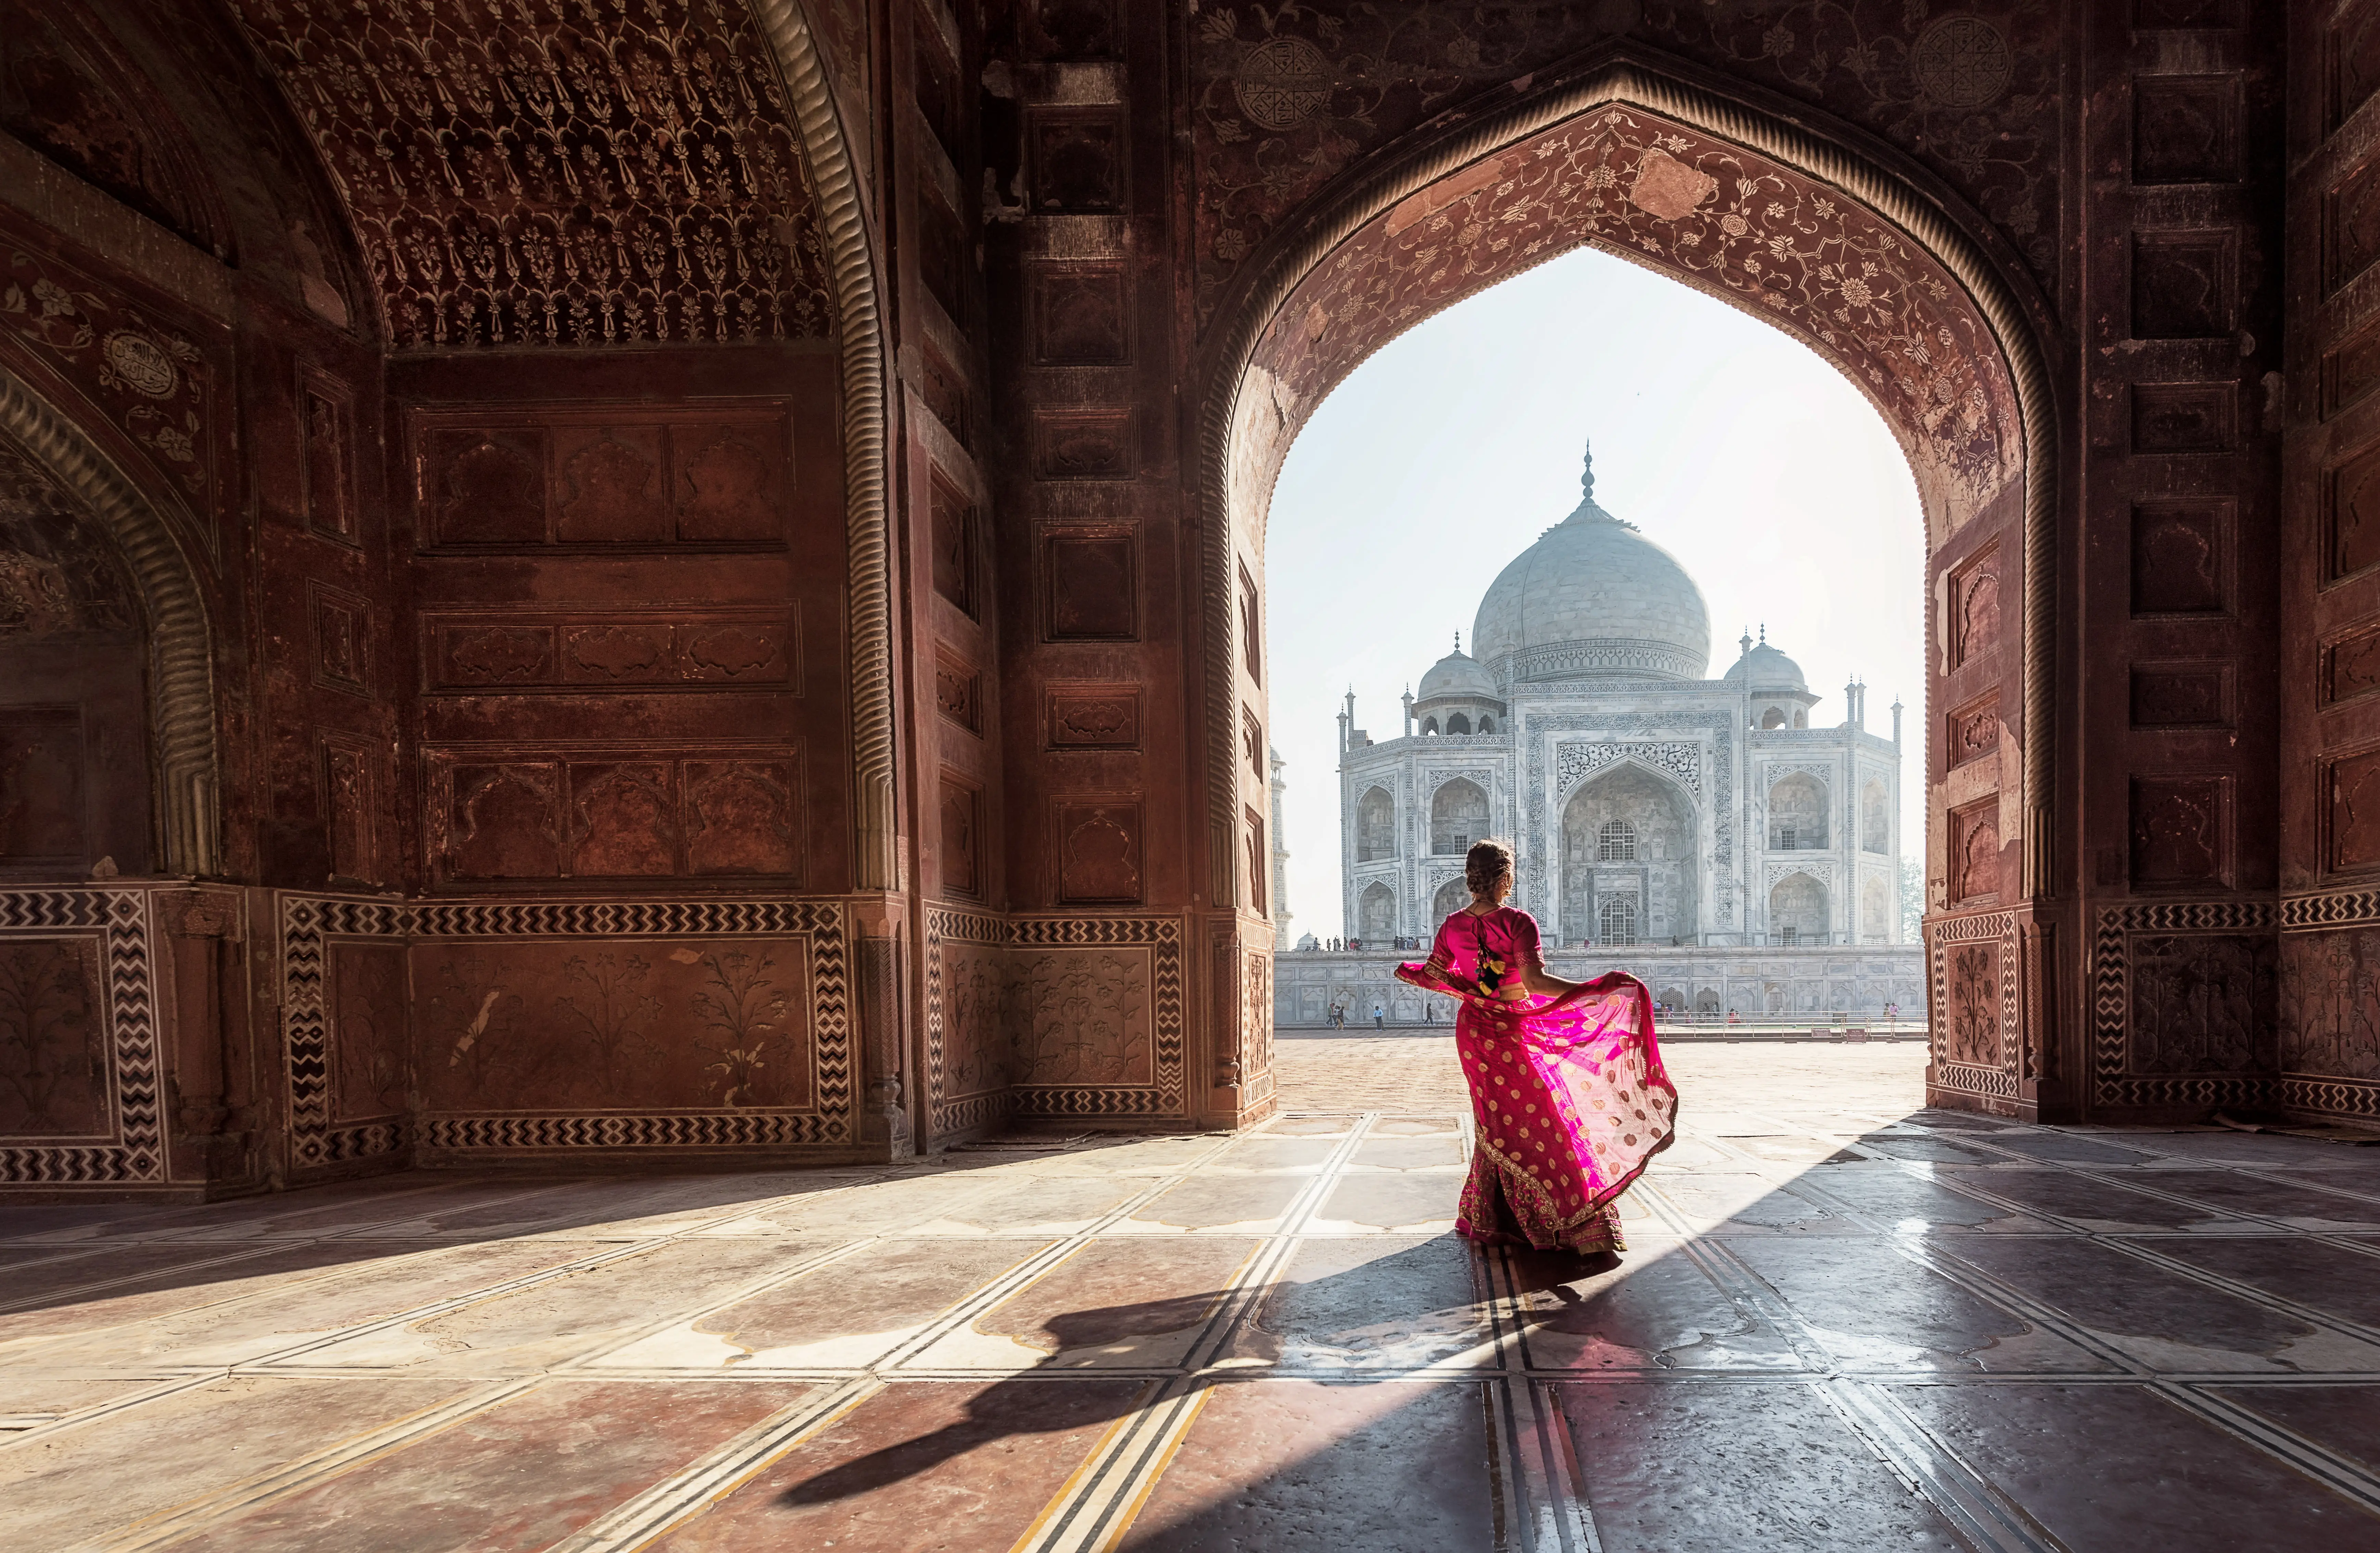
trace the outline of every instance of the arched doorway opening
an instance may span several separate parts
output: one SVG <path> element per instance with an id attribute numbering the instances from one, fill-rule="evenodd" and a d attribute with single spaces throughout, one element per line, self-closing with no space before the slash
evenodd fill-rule
<path id="1" fill-rule="evenodd" d="M 2018 944 L 2046 882 L 2055 594 L 2046 585 L 2054 539 L 2055 453 L 2044 358 L 2033 326 L 2045 311 L 1982 221 L 1897 154 L 1847 129 L 1824 127 L 1622 45 L 1523 94 L 1511 107 L 1426 134 L 1365 170 L 1283 234 L 1227 302 L 1202 429 L 1208 516 L 1206 728 L 1209 843 L 1219 900 L 1254 901 L 1257 886 L 1227 873 L 1242 814 L 1232 742 L 1251 700 L 1232 670 L 1232 579 L 1260 568 L 1272 483 L 1291 443 L 1322 398 L 1375 348 L 1425 317 L 1555 254 L 1590 245 L 1662 273 L 1765 319 L 1831 362 L 1870 399 L 1900 441 L 1920 494 L 1928 550 L 1928 709 L 1998 693 L 1996 758 L 1971 802 L 1990 804 L 2010 887 L 1984 901 L 1953 897 L 1946 820 L 1950 790 L 1935 763 L 1927 765 L 1929 921 L 1976 912 L 1957 932 L 1987 944 L 2006 974 L 1978 983 L 1993 1000 L 2022 999 Z M 2017 1111 L 2034 1100 L 2046 1055 L 2029 1031 L 1993 1066 L 1938 1063 L 1930 1088 L 1938 1103 Z"/>
<path id="2" fill-rule="evenodd" d="M 1589 939 L 1603 946 L 1692 938 L 1700 934 L 1700 820 L 1692 799 L 1672 782 L 1624 761 L 1579 785 L 1562 807 L 1560 914 L 1551 929 L 1566 943 Z M 1624 921 L 1625 938 L 1612 925 Z"/>
<path id="3" fill-rule="evenodd" d="M 158 871 L 206 877 L 218 869 L 217 761 L 210 623 L 197 576 L 164 517 L 87 434 L 12 373 L 0 367 L 0 635 L 9 639 L 8 674 L 0 694 L 0 874 L 81 880 L 104 860 L 124 875 Z"/>

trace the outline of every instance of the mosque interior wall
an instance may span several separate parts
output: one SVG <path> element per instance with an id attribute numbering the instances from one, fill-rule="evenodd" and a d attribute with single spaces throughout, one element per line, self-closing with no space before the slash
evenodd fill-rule
<path id="1" fill-rule="evenodd" d="M 1265 491 L 1312 405 L 1397 330 L 1549 252 L 1589 240 L 1753 309 L 1840 363 L 1907 442 L 1929 530 L 1927 690 L 1908 710 L 1907 779 L 1927 784 L 1925 863 L 1923 965 L 1937 1103 L 2112 1121 L 2203 1116 L 2214 1105 L 2380 1120 L 2380 713 L 2373 467 L 2380 5 L 2291 6 L 2287 27 L 2230 0 L 1777 7 L 1608 1 L 1473 18 L 1421 4 L 1324 0 L 1283 15 L 1123 0 L 872 0 L 482 11 L 236 0 L 153 8 L 0 0 L 6 47 L 0 129 L 0 976 L 23 1011 L 0 1017 L 0 1181 L 15 1191 L 220 1195 L 414 1161 L 889 1158 L 1031 1117 L 1104 1126 L 1239 1125 L 1268 1113 L 1271 1029 L 1310 984 L 1277 960 L 1267 716 Z M 1826 888 L 1835 932 L 1876 890 L 1863 776 L 1827 782 L 1828 879 L 1775 850 L 1767 786 L 1711 764 L 1698 913 L 1737 935 L 1795 872 Z M 1439 904 L 1425 794 L 1393 787 L 1396 920 Z M 1524 758 L 1483 789 L 1492 822 L 1560 813 L 1568 784 Z M 1556 642 L 1531 672 L 1676 669 L 1648 647 L 1572 663 Z M 1777 740 L 1825 744 L 1835 713 L 1779 693 Z M 1472 690 L 1468 715 L 1510 749 L 1531 710 Z M 1686 724 L 1561 735 L 1693 745 Z M 589 38 L 671 68 L 612 75 Z"/>

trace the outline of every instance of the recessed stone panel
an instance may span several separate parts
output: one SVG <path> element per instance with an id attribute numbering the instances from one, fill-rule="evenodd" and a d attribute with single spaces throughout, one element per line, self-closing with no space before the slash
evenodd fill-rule
<path id="1" fill-rule="evenodd" d="M 1135 415 L 1130 406 L 1047 408 L 1037 412 L 1033 423 L 1033 443 L 1036 477 L 1044 479 L 1129 479 L 1136 473 L 1137 460 Z"/>
<path id="2" fill-rule="evenodd" d="M 2131 877 L 2135 886 L 2167 888 L 2210 887 L 2227 882 L 2230 867 L 2230 829 L 2231 779 L 2225 775 L 2135 777 L 2131 785 Z"/>
<path id="3" fill-rule="evenodd" d="M 2380 749 L 2366 749 L 2340 756 L 2327 762 L 2324 784 L 2325 806 L 2325 863 L 2328 872 L 2354 872 L 2380 866 Z"/>
<path id="4" fill-rule="evenodd" d="M 1048 699 L 1048 744 L 1051 749 L 1135 749 L 1141 746 L 1142 692 L 1138 686 L 1073 686 L 1051 688 Z"/>
<path id="5" fill-rule="evenodd" d="M 2380 254 L 2380 159 L 2374 159 L 2353 170 L 2323 198 L 2323 231 L 2325 290 L 2334 292 L 2362 273 Z"/>
<path id="6" fill-rule="evenodd" d="M 2131 332 L 2137 339 L 2209 338 L 2228 335 L 2236 331 L 2237 238 L 2233 232 L 2142 233 L 2132 238 Z"/>
<path id="7" fill-rule="evenodd" d="M 1052 640 L 1133 640 L 1139 635 L 1136 536 L 1129 532 L 1061 531 L 1045 536 L 1043 567 L 1047 601 L 1046 635 Z"/>
<path id="8" fill-rule="evenodd" d="M 1999 696 L 1996 689 L 1951 712 L 1946 722 L 1945 743 L 1948 768 L 1956 769 L 1992 755 L 1998 750 L 2000 737 Z"/>
<path id="9" fill-rule="evenodd" d="M 2232 383 L 2135 384 L 2131 390 L 2131 443 L 2135 454 L 2192 454 L 2230 452 L 2236 444 L 2238 388 Z"/>
<path id="10" fill-rule="evenodd" d="M 2233 668 L 2227 661 L 2200 661 L 2135 663 L 2131 672 L 2129 708 L 2131 725 L 2142 729 L 2183 729 L 2229 726 L 2233 721 Z"/>
<path id="11" fill-rule="evenodd" d="M 1950 845 L 1949 892 L 1951 904 L 1960 904 L 1997 899 L 2002 889 L 2002 844 L 1999 831 L 1999 807 L 1997 794 L 1952 811 L 1949 818 Z"/>
<path id="12" fill-rule="evenodd" d="M 1136 904 L 1144 898 L 1142 806 L 1136 797 L 1059 799 L 1053 806 L 1059 900 L 1065 904 Z"/>
<path id="13" fill-rule="evenodd" d="M 2226 499 L 2145 502 L 2134 505 L 2131 527 L 2131 611 L 2136 615 L 2207 615 L 2226 613 L 2229 607 L 2229 540 L 2232 504 Z"/>
<path id="14" fill-rule="evenodd" d="M 1130 209 L 1129 134 L 1122 107 L 1036 108 L 1027 118 L 1027 140 L 1036 214 L 1121 215 Z"/>
<path id="15" fill-rule="evenodd" d="M 2324 530 L 2325 544 L 2325 580 L 2336 581 L 2354 576 L 2380 563 L 2380 442 L 2353 453 L 2325 473 L 2322 490 Z"/>
<path id="16" fill-rule="evenodd" d="M 2230 76 L 2141 76 L 2134 81 L 2133 182 L 2140 184 L 2231 182 L 2240 177 L 2240 92 L 2237 79 Z"/>
<path id="17" fill-rule="evenodd" d="M 941 885 L 948 893 L 967 898 L 977 897 L 980 889 L 978 793 L 973 786 L 945 774 L 939 783 L 939 836 Z"/>
<path id="18" fill-rule="evenodd" d="M 1037 266 L 1028 273 L 1028 309 L 1035 363 L 1045 366 L 1101 366 L 1128 364 L 1132 352 L 1127 278 L 1120 263 L 1093 262 L 1058 266 Z"/>

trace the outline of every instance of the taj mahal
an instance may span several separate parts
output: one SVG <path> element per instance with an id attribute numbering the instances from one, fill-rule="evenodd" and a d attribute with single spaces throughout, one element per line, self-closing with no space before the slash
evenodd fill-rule
<path id="1" fill-rule="evenodd" d="M 1578 505 L 1505 567 L 1481 599 L 1471 633 L 1403 694 L 1398 734 L 1378 740 L 1359 725 L 1352 690 L 1339 717 L 1342 905 L 1350 942 L 1340 965 L 1281 964 L 1278 1015 L 1303 1025 L 1331 1004 L 1415 1017 L 1417 994 L 1387 977 L 1396 947 L 1429 937 L 1445 916 L 1467 903 L 1463 855 L 1472 842 L 1492 834 L 1513 841 L 1522 870 L 1517 903 L 1537 917 L 1549 952 L 1564 961 L 1635 969 L 1668 1006 L 1703 1015 L 1924 1009 L 1921 948 L 1905 940 L 1900 910 L 1902 707 L 1890 707 L 1888 734 L 1868 729 L 1864 684 L 1846 685 L 1841 717 L 1828 723 L 1801 668 L 1781 648 L 1746 632 L 1726 671 L 1710 678 L 1710 626 L 1704 594 L 1678 558 L 1596 502 L 1590 455 Z"/>

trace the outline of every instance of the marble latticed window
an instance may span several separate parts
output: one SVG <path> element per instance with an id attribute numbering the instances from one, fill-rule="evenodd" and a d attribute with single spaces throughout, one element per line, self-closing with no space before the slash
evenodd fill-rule
<path id="1" fill-rule="evenodd" d="M 1630 896 L 1617 896 L 1602 902 L 1598 913 L 1598 940 L 1605 946 L 1633 947 L 1637 938 L 1637 912 L 1635 900 Z"/>
<path id="2" fill-rule="evenodd" d="M 1597 860 L 1605 862 L 1633 862 L 1636 856 L 1636 836 L 1633 825 L 1622 819 L 1605 822 L 1598 834 Z"/>

